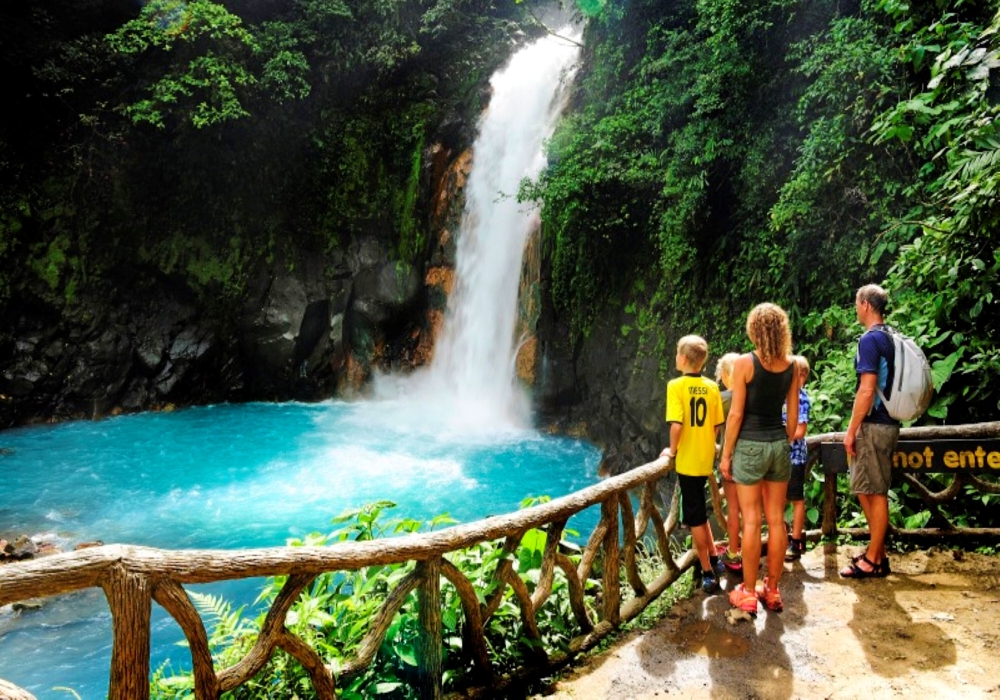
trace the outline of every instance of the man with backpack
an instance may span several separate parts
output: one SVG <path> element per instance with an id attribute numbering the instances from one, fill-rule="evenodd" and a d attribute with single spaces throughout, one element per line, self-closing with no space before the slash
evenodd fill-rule
<path id="1" fill-rule="evenodd" d="M 888 299 L 884 289 L 873 283 L 858 289 L 855 302 L 858 321 L 867 329 L 859 341 L 855 364 L 857 382 L 852 414 L 844 441 L 850 467 L 850 491 L 857 495 L 867 521 L 870 533 L 870 542 L 866 551 L 853 559 L 850 565 L 839 573 L 847 578 L 885 577 L 891 572 L 885 549 L 885 539 L 889 522 L 888 494 L 891 480 L 892 458 L 899 436 L 900 422 L 888 414 L 886 403 L 891 397 L 896 366 L 893 336 L 885 328 L 884 317 Z"/>

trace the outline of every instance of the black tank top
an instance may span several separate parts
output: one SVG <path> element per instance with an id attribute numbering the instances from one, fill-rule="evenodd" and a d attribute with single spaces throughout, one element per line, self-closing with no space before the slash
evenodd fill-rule
<path id="1" fill-rule="evenodd" d="M 766 371 L 755 353 L 751 353 L 754 365 L 754 376 L 747 385 L 746 403 L 739 438 L 757 441 L 772 441 L 788 438 L 782 419 L 782 408 L 794 375 L 795 362 L 790 363 L 786 370 L 776 373 Z"/>

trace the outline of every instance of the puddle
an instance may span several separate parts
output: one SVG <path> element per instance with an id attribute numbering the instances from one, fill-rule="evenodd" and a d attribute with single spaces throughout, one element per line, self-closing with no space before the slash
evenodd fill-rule
<path id="1" fill-rule="evenodd" d="M 682 627 L 671 640 L 688 653 L 697 654 L 711 658 L 729 658 L 743 656 L 749 652 L 750 644 L 749 640 L 730 633 L 706 620 L 702 620 Z"/>

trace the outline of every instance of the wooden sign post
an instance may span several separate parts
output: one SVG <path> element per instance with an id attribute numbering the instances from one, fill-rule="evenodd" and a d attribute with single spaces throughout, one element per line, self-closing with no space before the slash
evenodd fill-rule
<path id="1" fill-rule="evenodd" d="M 952 473 L 967 471 L 979 474 L 1000 474 L 1000 439 L 984 439 L 900 440 L 893 455 L 893 471 L 916 473 Z M 848 469 L 848 459 L 842 442 L 823 442 L 821 446 L 821 459 L 825 474 L 847 473 Z"/>
<path id="2" fill-rule="evenodd" d="M 967 474 L 971 476 L 1000 475 L 1000 440 L 995 433 L 982 437 L 964 436 L 953 439 L 911 434 L 918 431 L 925 433 L 932 429 L 906 429 L 907 439 L 900 439 L 893 455 L 893 467 L 894 481 L 903 474 L 938 473 Z M 834 536 L 837 530 L 837 492 L 836 475 L 850 471 L 842 433 L 825 435 L 820 438 L 820 457 L 824 472 L 827 476 L 824 492 L 824 503 L 822 529 L 824 536 Z M 992 427 L 998 424 L 987 424 Z"/>

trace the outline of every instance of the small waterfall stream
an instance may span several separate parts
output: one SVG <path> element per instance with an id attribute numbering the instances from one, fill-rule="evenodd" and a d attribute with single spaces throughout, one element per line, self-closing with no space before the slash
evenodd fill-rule
<path id="1" fill-rule="evenodd" d="M 529 426 L 530 402 L 513 375 L 517 341 L 514 336 L 522 258 L 526 240 L 539 223 L 536 205 L 516 201 L 521 179 L 536 177 L 545 165 L 544 142 L 551 136 L 565 101 L 580 47 L 568 41 L 549 36 L 523 47 L 491 81 L 493 94 L 473 147 L 473 164 L 466 188 L 465 209 L 457 243 L 456 287 L 449 301 L 445 324 L 430 367 L 386 391 L 387 382 L 377 392 L 384 397 L 400 391 L 420 403 L 422 411 L 430 410 L 436 421 L 460 431 Z"/>

